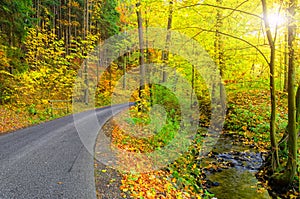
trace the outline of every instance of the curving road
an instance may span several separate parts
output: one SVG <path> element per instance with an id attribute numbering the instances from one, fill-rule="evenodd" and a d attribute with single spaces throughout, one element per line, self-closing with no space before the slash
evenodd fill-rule
<path id="1" fill-rule="evenodd" d="M 73 115 L 58 119 L 28 128 L 16 131 L 12 133 L 0 136 L 0 199 L 25 198 L 31 199 L 38 198 L 71 198 L 69 199 L 82 198 L 87 199 L 96 198 L 94 178 L 94 163 L 93 154 L 89 153 L 87 148 L 92 148 L 98 133 L 101 127 L 113 114 L 126 108 L 128 108 L 129 104 L 124 104 L 111 107 L 106 107 L 77 114 L 73 117 Z M 89 136 L 89 146 L 83 145 L 77 131 L 78 128 L 86 131 Z M 93 118 L 97 118 L 98 124 L 94 124 Z M 75 125 L 74 118 L 81 118 L 76 120 L 76 127 Z"/>

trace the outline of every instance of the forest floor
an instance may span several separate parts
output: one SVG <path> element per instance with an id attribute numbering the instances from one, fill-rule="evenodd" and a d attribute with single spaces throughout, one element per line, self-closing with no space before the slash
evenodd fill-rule
<path id="1" fill-rule="evenodd" d="M 199 176 L 199 181 L 201 184 L 202 189 L 196 194 L 191 186 L 181 187 L 180 185 L 176 184 L 177 180 L 168 169 L 164 168 L 163 169 L 146 173 L 134 174 L 126 173 L 105 165 L 95 159 L 95 176 L 97 196 L 98 199 L 106 199 L 111 198 L 115 199 L 124 198 L 167 198 L 216 198 L 213 193 L 211 193 L 210 188 L 222 186 L 222 183 L 213 181 L 206 178 L 207 173 L 211 174 L 226 171 L 226 168 L 230 170 L 232 166 L 227 161 L 215 164 L 217 161 L 210 162 L 207 166 L 201 168 L 201 173 Z M 281 198 L 286 199 L 296 199 L 300 197 L 299 192 L 299 184 L 295 181 L 286 193 L 279 193 L 272 189 L 268 184 L 267 168 L 263 167 L 258 170 L 256 174 L 258 181 L 255 186 L 257 197 L 261 199 L 264 198 L 261 194 L 269 191 L 270 196 L 277 199 Z M 225 136 L 234 136 L 237 142 L 247 143 L 243 147 L 253 147 L 250 141 L 243 136 L 226 134 Z M 247 191 L 247 189 L 253 189 L 253 185 L 250 184 L 246 189 L 244 184 L 240 186 L 243 191 Z M 214 155 L 214 152 L 207 155 L 210 158 L 221 154 Z M 109 126 L 114 123 L 110 121 L 105 125 Z M 253 154 L 245 152 L 246 155 Z M 248 197 L 249 199 L 256 198 L 254 197 Z M 237 155 L 243 154 L 242 152 Z M 245 195 L 251 195 L 250 193 Z"/>
<path id="2" fill-rule="evenodd" d="M 46 109 L 44 104 L 39 106 L 33 105 L 20 107 L 20 106 L 13 104 L 6 104 L 8 105 L 4 105 L 0 106 L 0 135 L 31 126 L 37 124 L 48 121 L 65 116 L 70 113 L 65 112 L 65 110 L 60 110 L 53 113 L 49 110 L 51 110 L 50 105 L 46 105 Z"/>
<path id="3" fill-rule="evenodd" d="M 0 106 L 0 134 L 8 133 L 9 132 L 19 129 L 27 127 L 30 125 L 30 121 L 27 114 L 18 112 L 17 110 L 11 109 L 11 107 L 5 106 Z"/>
<path id="4" fill-rule="evenodd" d="M 206 178 L 207 170 L 214 172 L 219 172 L 232 166 L 226 162 L 220 164 L 215 161 L 204 167 L 200 167 L 194 151 L 200 148 L 197 142 L 201 140 L 201 135 L 195 138 L 191 148 L 177 160 L 161 169 L 144 173 L 133 173 L 121 172 L 116 175 L 119 177 L 113 177 L 112 179 L 116 186 L 119 186 L 121 192 L 118 191 L 119 197 L 146 198 L 213 198 L 214 194 L 210 193 L 209 188 L 213 186 L 219 186 L 219 183 L 210 181 Z M 269 133 L 269 126 L 270 106 L 268 90 L 256 89 L 245 89 L 236 91 L 234 86 L 229 87 L 227 94 L 228 98 L 228 107 L 226 120 L 224 126 L 223 136 L 232 137 L 232 142 L 242 144 L 243 147 L 250 148 L 250 152 L 240 153 L 248 156 L 252 154 L 251 150 L 259 152 L 255 155 L 263 154 L 263 160 L 267 161 L 267 157 L 270 145 Z M 127 133 L 123 131 L 113 119 L 106 124 L 105 134 L 110 136 L 112 140 L 119 148 L 135 152 L 147 151 L 148 146 L 144 143 L 137 140 L 129 138 Z M 257 189 L 257 194 L 268 191 L 271 197 L 276 198 L 299 198 L 299 172 L 298 172 L 293 185 L 284 193 L 279 193 L 272 189 L 268 184 L 268 179 L 267 167 L 261 167 L 256 173 L 258 180 L 256 185 Z M 287 125 L 287 93 L 277 92 L 277 123 L 278 140 L 280 139 Z M 96 175 L 96 185 L 100 185 L 97 190 L 101 190 L 101 186 L 102 177 L 98 177 L 104 172 L 96 168 L 96 172 L 99 176 Z M 132 163 L 130 158 L 121 157 L 123 163 L 130 167 Z M 207 155 L 213 158 L 222 155 L 213 152 Z M 281 162 L 284 167 L 284 157 Z M 242 158 L 234 157 L 237 160 Z M 104 175 L 108 175 L 106 170 Z M 259 195 L 254 196 L 259 198 Z M 286 154 L 279 154 L 283 156 Z M 117 183 L 115 179 L 119 180 Z M 266 161 L 263 165 L 267 164 Z"/>

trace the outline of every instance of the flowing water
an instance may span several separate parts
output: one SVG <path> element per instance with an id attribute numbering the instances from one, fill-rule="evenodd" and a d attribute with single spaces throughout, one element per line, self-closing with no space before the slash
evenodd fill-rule
<path id="1" fill-rule="evenodd" d="M 241 142 L 237 142 L 233 137 L 227 136 L 221 136 L 211 153 L 201 160 L 201 166 L 205 168 L 207 185 L 209 191 L 214 194 L 216 198 L 221 199 L 266 199 L 271 198 L 266 190 L 258 186 L 258 181 L 255 176 L 255 174 L 263 163 L 263 158 L 262 154 L 250 146 L 246 146 Z"/>

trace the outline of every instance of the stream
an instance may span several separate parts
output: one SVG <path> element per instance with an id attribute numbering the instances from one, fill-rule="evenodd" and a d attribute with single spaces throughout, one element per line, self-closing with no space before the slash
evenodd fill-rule
<path id="1" fill-rule="evenodd" d="M 253 146 L 247 146 L 237 139 L 232 136 L 225 135 L 221 135 L 216 145 L 215 145 L 210 153 L 203 157 L 200 163 L 205 172 L 206 177 L 206 181 L 205 185 L 211 193 L 213 193 L 215 198 L 222 199 L 267 199 L 271 198 L 266 190 L 259 187 L 255 174 L 262 165 L 264 156 Z"/>

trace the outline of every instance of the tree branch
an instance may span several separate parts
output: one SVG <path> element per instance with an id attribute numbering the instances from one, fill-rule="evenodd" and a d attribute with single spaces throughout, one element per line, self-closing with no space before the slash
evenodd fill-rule
<path id="1" fill-rule="evenodd" d="M 268 13 L 266 2 L 265 0 L 260 1 L 262 2 L 263 12 L 264 16 L 263 19 L 265 26 L 267 37 L 270 47 L 273 48 L 274 46 L 275 41 L 273 39 L 270 26 L 269 22 Z"/>
<path id="2" fill-rule="evenodd" d="M 234 10 L 231 11 L 228 15 L 224 16 L 221 20 L 223 20 L 228 17 L 232 15 L 235 11 L 236 10 L 244 4 L 250 0 L 245 0 L 245 1 L 236 6 Z"/>
<path id="3" fill-rule="evenodd" d="M 217 8 L 226 10 L 230 10 L 234 12 L 238 12 L 252 16 L 256 17 L 262 20 L 264 19 L 260 16 L 246 11 L 240 10 L 238 8 L 239 7 L 241 6 L 239 4 L 237 8 L 236 8 L 232 8 L 228 7 L 215 5 L 211 4 L 202 3 L 198 3 L 196 4 L 195 4 L 184 6 L 177 9 L 181 9 L 188 8 L 198 6 L 205 6 Z"/>
<path id="4" fill-rule="evenodd" d="M 270 64 L 268 59 L 260 49 L 256 46 L 250 42 L 246 40 L 230 34 L 222 32 L 218 32 L 218 33 L 223 35 L 229 37 L 236 39 L 245 43 L 249 45 L 259 52 L 267 63 L 268 65 Z M 197 29 L 201 31 L 199 34 L 202 32 L 208 32 L 213 33 L 217 32 L 215 30 L 211 30 L 198 27 L 183 27 L 185 28 L 179 28 L 182 29 L 192 28 Z M 194 37 L 198 35 L 197 33 Z"/>

